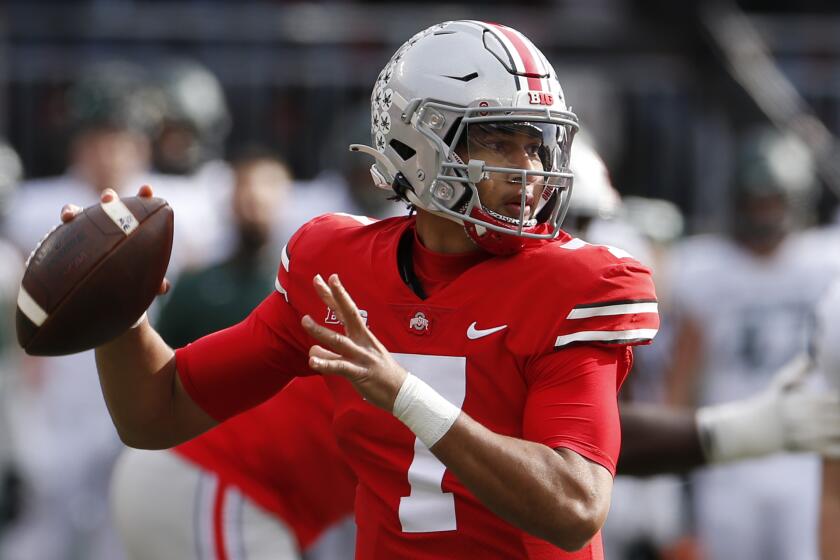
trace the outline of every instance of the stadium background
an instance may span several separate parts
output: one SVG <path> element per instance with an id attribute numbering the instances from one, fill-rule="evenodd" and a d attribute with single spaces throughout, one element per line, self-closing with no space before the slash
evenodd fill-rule
<path id="1" fill-rule="evenodd" d="M 341 166 L 348 154 L 337 139 L 343 127 L 351 127 L 366 110 L 372 82 L 395 49 L 415 32 L 437 22 L 454 19 L 479 19 L 504 23 L 521 31 L 543 50 L 555 67 L 570 103 L 606 161 L 620 194 L 671 200 L 684 213 L 686 234 L 725 231 L 731 212 L 730 186 L 738 134 L 754 125 L 771 122 L 810 134 L 813 145 L 822 150 L 817 220 L 824 224 L 834 222 L 839 186 L 834 136 L 820 136 L 820 131 L 840 132 L 840 7 L 829 1 L 744 0 L 739 2 L 592 0 L 509 2 L 353 2 L 131 1 L 127 0 L 71 1 L 7 0 L 0 5 L 0 134 L 20 153 L 27 180 L 61 174 L 67 165 L 67 92 L 80 69 L 101 61 L 127 60 L 148 68 L 174 56 L 194 58 L 212 71 L 223 84 L 233 123 L 225 142 L 226 152 L 254 141 L 271 148 L 287 160 L 302 189 L 324 169 Z M 746 76 L 727 59 L 725 21 L 747 22 L 748 29 L 729 37 L 736 43 L 756 32 L 772 63 Z M 680 481 L 667 481 L 668 488 L 689 488 Z"/>
<path id="2" fill-rule="evenodd" d="M 115 0 L 51 2 L 5 1 L 0 28 L 0 130 L 21 153 L 28 177 L 59 173 L 64 167 L 62 137 L 56 133 L 61 117 L 61 93 L 80 66 L 97 60 L 121 57 L 147 65 L 173 54 L 192 56 L 207 65 L 220 79 L 229 98 L 234 124 L 228 145 L 257 140 L 280 149 L 300 178 L 311 177 L 324 166 L 329 133 L 340 118 L 368 97 L 372 80 L 398 45 L 417 30 L 445 19 L 473 18 L 503 22 L 522 31 L 548 54 L 585 129 L 593 133 L 621 192 L 668 199 L 677 203 L 687 216 L 689 231 L 717 227 L 726 207 L 726 180 L 735 133 L 746 125 L 766 120 L 756 105 L 730 75 L 710 31 L 709 2 L 590 0 L 515 3 L 257 2 L 194 1 L 188 2 Z M 840 127 L 840 41 L 838 7 L 830 1 L 749 1 L 738 2 L 761 34 L 780 68 L 833 131 Z M 821 206 L 824 218 L 835 203 L 831 196 Z"/>

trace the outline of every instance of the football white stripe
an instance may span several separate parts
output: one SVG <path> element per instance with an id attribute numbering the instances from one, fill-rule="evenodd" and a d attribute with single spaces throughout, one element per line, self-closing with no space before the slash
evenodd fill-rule
<path id="1" fill-rule="evenodd" d="M 109 202 L 102 202 L 101 207 L 110 218 L 125 235 L 129 235 L 139 226 L 139 222 L 131 212 L 120 199 L 116 198 Z"/>
<path id="2" fill-rule="evenodd" d="M 579 319 L 604 316 L 610 316 L 627 314 L 658 313 L 658 302 L 645 302 L 643 303 L 636 303 L 607 305 L 595 307 L 579 308 L 574 309 L 568 314 L 567 319 Z"/>
<path id="3" fill-rule="evenodd" d="M 630 341 L 652 339 L 655 335 L 658 329 L 630 329 L 632 330 L 614 331 L 582 331 L 565 335 L 558 336 L 555 342 L 555 347 L 561 347 L 576 342 L 596 342 L 600 341 L 621 343 Z"/>
<path id="4" fill-rule="evenodd" d="M 32 321 L 32 323 L 39 327 L 43 324 L 48 317 L 48 315 L 45 311 L 28 293 L 21 285 L 17 300 L 17 305 L 23 314 Z"/>

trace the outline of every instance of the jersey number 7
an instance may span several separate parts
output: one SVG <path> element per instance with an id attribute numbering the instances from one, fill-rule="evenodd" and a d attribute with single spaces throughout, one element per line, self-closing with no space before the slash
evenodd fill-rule
<path id="1" fill-rule="evenodd" d="M 444 531 L 452 531 L 457 529 L 455 513 L 454 494 L 442 491 L 441 484 L 446 468 L 421 441 L 414 439 L 414 456 L 407 474 L 410 487 L 410 495 L 400 498 L 399 516 L 403 532 L 414 533 Z M 455 406 L 462 407 L 465 398 L 466 386 L 466 357 L 461 357 L 392 353 L 394 357 L 401 366 L 427 383 Z"/>

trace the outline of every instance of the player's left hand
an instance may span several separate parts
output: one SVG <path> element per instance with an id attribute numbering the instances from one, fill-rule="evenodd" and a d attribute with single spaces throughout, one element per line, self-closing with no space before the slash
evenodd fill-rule
<path id="1" fill-rule="evenodd" d="M 311 346 L 309 353 L 309 367 L 320 373 L 339 375 L 349 380 L 360 394 L 370 403 L 391 413 L 395 399 L 408 374 L 395 360 L 386 348 L 369 330 L 357 307 L 337 276 L 333 274 L 326 283 L 319 274 L 313 280 L 314 288 L 324 303 L 334 311 L 344 327 L 345 334 L 341 334 L 316 323 L 308 314 L 301 319 L 304 329 L 321 344 Z"/>

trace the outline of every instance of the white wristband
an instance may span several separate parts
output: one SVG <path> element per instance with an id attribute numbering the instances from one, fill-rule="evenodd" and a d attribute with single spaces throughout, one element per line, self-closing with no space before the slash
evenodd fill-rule
<path id="1" fill-rule="evenodd" d="M 427 448 L 431 448 L 451 427 L 461 412 L 459 408 L 452 404 L 422 380 L 409 372 L 399 391 L 394 403 L 393 414 L 409 428 Z"/>

